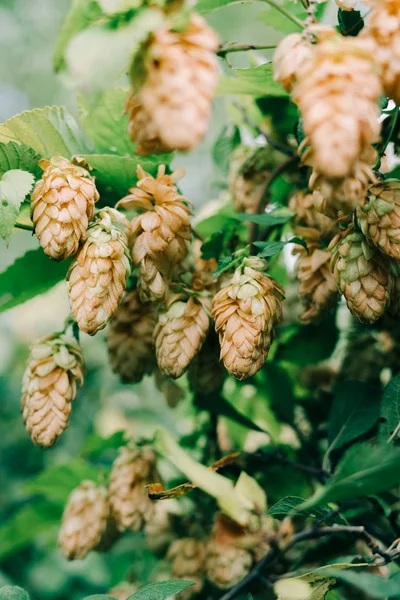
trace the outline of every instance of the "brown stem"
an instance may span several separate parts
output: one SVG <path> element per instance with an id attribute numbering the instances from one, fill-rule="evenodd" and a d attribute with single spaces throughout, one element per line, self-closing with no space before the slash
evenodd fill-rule
<path id="1" fill-rule="evenodd" d="M 219 56 L 223 58 L 229 53 L 243 52 L 253 50 L 265 50 L 274 49 L 277 47 L 276 44 L 270 45 L 262 45 L 244 44 L 240 45 L 229 43 L 225 45 L 220 45 L 220 46 L 216 53 Z"/>

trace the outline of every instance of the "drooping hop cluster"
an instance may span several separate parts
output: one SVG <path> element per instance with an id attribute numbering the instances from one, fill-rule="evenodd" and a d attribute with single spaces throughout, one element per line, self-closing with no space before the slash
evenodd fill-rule
<path id="1" fill-rule="evenodd" d="M 199 15 L 193 14 L 186 29 L 175 31 L 165 25 L 153 33 L 149 41 L 137 60 L 141 65 L 135 64 L 134 73 L 144 73 L 143 82 L 132 81 L 134 93 L 128 102 L 127 111 L 130 117 L 129 132 L 132 140 L 137 142 L 137 153 L 145 155 L 174 149 L 189 150 L 200 142 L 206 131 L 213 97 L 218 79 L 218 65 L 215 53 L 218 47 L 218 39 L 216 34 Z"/>
<path id="2" fill-rule="evenodd" d="M 69 497 L 63 514 L 60 532 L 59 533 L 58 542 L 65 557 L 70 560 L 77 559 L 83 559 L 90 551 L 95 549 L 100 545 L 102 538 L 106 533 L 110 511 L 108 501 L 106 488 L 98 485 L 91 481 L 83 481 L 78 488 L 73 491 Z"/>
<path id="3" fill-rule="evenodd" d="M 372 243 L 384 253 L 392 257 L 397 260 L 400 260 L 400 181 L 391 179 L 376 184 L 370 187 L 364 201 L 357 206 L 357 217 L 358 223 L 363 232 Z"/>
<path id="4" fill-rule="evenodd" d="M 313 55 L 313 49 L 310 43 L 302 34 L 296 33 L 284 37 L 278 45 L 273 57 L 273 64 L 274 80 L 279 82 L 287 92 L 291 92 L 296 84 L 299 72 L 304 62 L 311 60 Z"/>
<path id="5" fill-rule="evenodd" d="M 216 330 L 219 335 L 221 350 L 220 356 L 228 372 L 239 379 L 245 379 L 258 371 L 264 363 L 273 340 L 273 327 L 280 320 L 282 312 L 281 301 L 284 297 L 284 293 L 281 287 L 264 273 L 266 262 L 262 259 L 251 257 L 244 260 L 242 264 L 235 272 L 229 283 L 216 294 L 213 300 L 212 316 L 214 317 Z"/>
<path id="6" fill-rule="evenodd" d="M 121 447 L 119 456 L 114 462 L 110 476 L 109 495 L 112 516 L 117 526 L 120 531 L 129 530 L 135 532 L 141 530 L 154 514 L 155 508 L 154 502 L 149 499 L 145 485 L 160 480 L 155 467 L 156 459 L 154 451 L 148 447 L 135 448 L 127 447 Z"/>
<path id="7" fill-rule="evenodd" d="M 94 206 L 99 197 L 93 178 L 90 174 L 88 165 L 83 159 L 76 157 L 72 162 L 60 156 L 56 156 L 49 160 L 40 160 L 38 164 L 44 171 L 42 178 L 37 182 L 31 197 L 31 215 L 37 237 L 46 254 L 56 260 L 62 260 L 77 253 L 80 242 L 84 239 L 86 230 L 94 214 Z"/>
<path id="8" fill-rule="evenodd" d="M 175 579 L 189 580 L 196 584 L 184 590 L 183 595 L 184 600 L 189 600 L 192 596 L 201 591 L 204 583 L 204 564 L 206 549 L 206 542 L 202 539 L 191 537 L 186 537 L 174 541 L 170 546 L 168 550 L 167 557 L 171 564 L 171 576 Z"/>
<path id="9" fill-rule="evenodd" d="M 65 334 L 55 334 L 39 341 L 32 347 L 28 365 L 23 378 L 22 403 L 22 410 L 25 426 L 34 443 L 44 447 L 51 447 L 62 433 L 68 426 L 72 407 L 71 403 L 76 398 L 77 384 L 83 385 L 83 360 L 81 348 L 75 339 Z"/>
<path id="10" fill-rule="evenodd" d="M 160 166 L 156 178 L 147 173 L 139 166 L 137 172 L 139 180 L 135 188 L 130 189 L 130 195 L 120 201 L 117 206 L 127 209 L 132 209 L 141 213 L 132 220 L 132 257 L 134 265 L 138 267 L 138 287 L 141 300 L 146 301 L 165 300 L 168 293 L 170 280 L 175 267 L 181 262 L 188 252 L 188 243 L 191 238 L 190 216 L 191 210 L 189 201 L 178 193 L 175 183 L 182 177 L 182 172 L 176 172 L 171 175 L 165 175 L 165 166 Z"/>
<path id="11" fill-rule="evenodd" d="M 209 298 L 204 298 L 200 296 L 187 298 L 183 295 L 173 295 L 167 302 L 165 312 L 161 313 L 154 333 L 155 347 L 158 366 L 161 372 L 175 379 L 179 377 L 185 372 L 205 341 L 210 325 L 210 318 L 211 302 Z"/>
<path id="12" fill-rule="evenodd" d="M 330 247 L 332 254 L 331 267 L 339 289 L 346 299 L 349 308 L 353 315 L 363 322 L 372 323 L 379 319 L 384 313 L 389 303 L 392 286 L 392 278 L 390 274 L 388 260 L 361 232 L 351 227 L 345 232 L 337 235 L 332 241 Z"/>
<path id="13" fill-rule="evenodd" d="M 114 209 L 106 208 L 101 211 L 97 219 L 89 228 L 86 233 L 86 241 L 72 263 L 67 276 L 69 294 L 72 314 L 80 329 L 92 336 L 105 327 L 107 323 L 119 306 L 126 287 L 126 283 L 131 271 L 128 244 L 128 236 L 130 232 L 130 224 L 123 215 Z"/>
<path id="14" fill-rule="evenodd" d="M 226 374 L 225 369 L 219 359 L 220 350 L 218 340 L 216 333 L 212 329 L 209 333 L 201 349 L 191 363 L 188 372 L 188 378 L 191 390 L 203 394 L 209 394 L 218 391 L 222 388 Z"/>
<path id="15" fill-rule="evenodd" d="M 110 362 L 113 371 L 119 374 L 122 381 L 134 383 L 141 381 L 144 376 L 152 372 L 156 363 L 153 345 L 153 333 L 156 322 L 156 312 L 152 303 L 141 303 L 137 290 L 131 290 L 125 297 L 116 312 L 110 323 L 107 340 Z"/>

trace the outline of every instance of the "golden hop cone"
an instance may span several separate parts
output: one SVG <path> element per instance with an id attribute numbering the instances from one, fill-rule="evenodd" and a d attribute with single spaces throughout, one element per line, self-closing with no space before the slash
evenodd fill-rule
<path id="1" fill-rule="evenodd" d="M 140 301 L 138 292 L 134 290 L 127 293 L 112 319 L 108 333 L 107 342 L 111 366 L 114 372 L 118 373 L 123 382 L 137 383 L 147 374 L 151 373 L 155 365 L 155 356 L 153 346 L 153 333 L 156 322 L 156 315 L 153 304 L 149 303 L 144 304 Z"/>
<path id="2" fill-rule="evenodd" d="M 106 488 L 98 485 L 91 481 L 84 481 L 69 496 L 62 518 L 61 527 L 58 538 L 59 545 L 65 557 L 70 560 L 77 559 L 82 559 L 92 550 L 98 547 L 102 538 L 106 531 L 109 515 L 109 507 Z"/>
<path id="3" fill-rule="evenodd" d="M 138 448 L 122 447 L 119 455 L 113 464 L 110 477 L 109 496 L 112 517 L 120 531 L 129 530 L 135 532 L 141 530 L 146 522 L 154 516 L 155 505 L 153 501 L 149 499 L 145 485 L 159 480 L 155 467 L 156 457 L 153 450 L 148 447 Z"/>
<path id="4" fill-rule="evenodd" d="M 127 600 L 134 594 L 138 591 L 138 587 L 135 583 L 131 583 L 127 581 L 123 581 L 109 590 L 108 595 L 118 600 Z"/>
<path id="5" fill-rule="evenodd" d="M 336 225 L 335 221 L 321 213 L 316 207 L 314 194 L 306 193 L 302 191 L 297 191 L 292 197 L 289 202 L 289 207 L 295 214 L 294 220 L 295 224 L 295 233 L 297 234 L 296 227 L 309 228 L 318 232 L 323 237 L 332 235 L 332 233 L 335 229 Z"/>
<path id="6" fill-rule="evenodd" d="M 400 182 L 394 179 L 390 179 L 379 183 L 370 187 L 364 201 L 357 208 L 357 217 L 358 223 L 363 232 L 369 240 L 383 252 L 399 261 L 400 259 Z"/>
<path id="7" fill-rule="evenodd" d="M 150 550 L 157 555 L 163 554 L 174 539 L 174 533 L 171 524 L 171 516 L 170 509 L 172 500 L 164 500 L 154 502 L 155 509 L 154 514 L 151 520 L 147 522 L 144 528 L 145 541 Z"/>
<path id="8" fill-rule="evenodd" d="M 287 92 L 291 92 L 297 80 L 298 73 L 303 63 L 312 59 L 313 53 L 313 48 L 310 43 L 306 40 L 302 34 L 294 33 L 283 38 L 276 48 L 273 58 L 273 66 L 274 80 L 279 82 Z"/>
<path id="9" fill-rule="evenodd" d="M 202 347 L 190 365 L 188 372 L 188 378 L 191 390 L 203 394 L 209 394 L 221 390 L 224 382 L 226 372 L 222 364 L 219 359 L 219 348 L 218 339 L 214 331 L 210 331 Z"/>
<path id="10" fill-rule="evenodd" d="M 367 38 L 371 38 L 376 42 L 375 53 L 375 58 L 381 69 L 381 74 L 385 93 L 397 103 L 400 103 L 400 0 L 369 0 L 369 4 L 373 7 L 372 11 L 369 13 L 366 27 L 363 31 L 363 35 Z"/>
<path id="11" fill-rule="evenodd" d="M 381 82 L 375 65 L 374 46 L 370 41 L 336 35 L 324 40 L 315 46 L 311 60 L 303 62 L 293 96 L 299 107 L 303 120 L 303 127 L 306 137 L 303 143 L 304 157 L 322 176 L 332 179 L 342 179 L 351 175 L 362 152 L 378 139 L 380 130 L 378 101 L 382 92 Z"/>
<path id="12" fill-rule="evenodd" d="M 387 260 L 367 239 L 362 232 L 350 228 L 346 233 L 337 235 L 332 241 L 330 247 L 332 254 L 331 267 L 340 292 L 344 295 L 348 306 L 353 315 L 363 322 L 373 323 L 383 315 L 390 299 L 392 281 Z"/>
<path id="13" fill-rule="evenodd" d="M 76 398 L 77 384 L 83 385 L 83 360 L 81 348 L 75 339 L 65 334 L 55 334 L 40 340 L 32 347 L 28 365 L 23 378 L 22 403 L 22 412 L 25 426 L 33 442 L 43 447 L 51 447 L 69 424 L 69 419 L 72 407 L 71 403 Z"/>
<path id="14" fill-rule="evenodd" d="M 226 368 L 230 374 L 241 380 L 253 375 L 263 366 L 273 340 L 273 327 L 280 320 L 282 312 L 281 301 L 284 297 L 284 293 L 281 287 L 264 273 L 266 262 L 260 258 L 251 257 L 244 260 L 242 266 L 237 269 L 228 284 L 217 293 L 213 300 L 212 316 L 214 317 L 216 330 L 219 335 L 221 350 L 220 356 Z"/>
<path id="15" fill-rule="evenodd" d="M 138 268 L 138 279 L 139 293 L 142 301 L 165 300 L 168 293 L 169 285 L 174 268 L 186 257 L 188 249 L 187 243 L 191 238 L 190 220 L 191 210 L 189 201 L 178 193 L 175 183 L 182 177 L 182 172 L 177 171 L 170 175 L 165 175 L 165 166 L 161 164 L 155 179 L 138 165 L 137 173 L 139 181 L 136 186 L 130 190 L 130 194 L 119 202 L 117 206 L 138 211 L 140 214 L 132 220 L 132 256 L 133 262 Z"/>
<path id="16" fill-rule="evenodd" d="M 67 276 L 69 294 L 72 314 L 80 329 L 92 336 L 105 327 L 107 323 L 117 309 L 123 296 L 131 269 L 129 257 L 128 243 L 129 223 L 116 209 L 107 208 L 101 211 L 99 217 L 87 230 L 85 243 L 72 263 Z"/>
<path id="17" fill-rule="evenodd" d="M 94 204 L 100 198 L 95 185 L 94 178 L 90 175 L 88 166 L 84 160 L 78 157 L 72 162 L 60 156 L 55 156 L 51 160 L 41 159 L 38 164 L 44 171 L 41 179 L 37 182 L 31 197 L 31 216 L 37 237 L 46 254 L 56 260 L 64 259 L 77 253 L 80 242 L 84 239 L 87 228 L 94 215 Z"/>
<path id="18" fill-rule="evenodd" d="M 132 92 L 127 101 L 125 111 L 128 116 L 129 121 L 128 130 L 129 137 L 136 142 L 136 153 L 145 156 L 153 154 L 159 154 L 171 152 L 173 149 L 163 143 L 158 136 L 158 132 L 156 126 L 144 109 L 140 102 L 136 93 Z"/>
<path id="19" fill-rule="evenodd" d="M 206 548 L 206 542 L 202 539 L 190 537 L 175 540 L 168 549 L 167 558 L 170 562 L 171 566 L 171 577 L 174 579 L 180 579 L 194 582 L 196 585 L 190 587 L 183 591 L 184 599 L 187 600 L 200 591 L 203 586 L 204 578 L 204 564 Z"/>
<path id="20" fill-rule="evenodd" d="M 133 140 L 139 142 L 139 151 L 143 154 L 170 149 L 189 150 L 199 143 L 206 132 L 211 108 L 211 103 L 218 80 L 218 65 L 215 53 L 218 47 L 218 39 L 216 34 L 198 14 L 192 14 L 187 28 L 183 31 L 173 31 L 166 27 L 162 27 L 154 33 L 143 57 L 143 63 L 137 69 L 144 72 L 145 81 L 137 93 L 138 106 L 132 119 L 139 119 L 139 123 L 131 122 L 130 131 Z M 146 141 L 146 133 L 150 137 Z M 137 82 L 133 81 L 134 89 Z"/>
<path id="21" fill-rule="evenodd" d="M 154 339 L 157 361 L 160 371 L 174 379 L 178 378 L 185 372 L 205 341 L 210 325 L 209 312 L 211 308 L 211 301 L 207 298 L 196 298 L 192 296 L 187 299 L 182 295 L 173 295 L 167 303 L 166 312 L 160 314 L 158 322 L 154 332 Z"/>

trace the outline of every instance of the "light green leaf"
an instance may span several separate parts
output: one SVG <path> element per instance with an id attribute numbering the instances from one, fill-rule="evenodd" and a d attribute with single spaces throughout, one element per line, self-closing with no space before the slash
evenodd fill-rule
<path id="1" fill-rule="evenodd" d="M 21 143 L 37 152 L 41 157 L 50 158 L 57 154 L 70 158 L 71 155 L 85 151 L 85 145 L 74 118 L 62 107 L 48 107 L 41 109 L 36 109 L 24 112 L 13 117 L 0 126 L 0 143 L 7 143 L 11 141 L 17 143 Z"/>
<path id="2" fill-rule="evenodd" d="M 327 518 L 333 511 L 327 506 L 316 507 L 308 509 L 296 511 L 295 509 L 303 505 L 305 501 L 303 498 L 295 496 L 288 496 L 280 500 L 269 509 L 268 513 L 273 517 L 277 519 L 282 520 L 290 514 L 294 514 L 302 516 L 322 520 L 326 520 L 327 524 L 333 520 Z M 335 517 L 333 521 L 342 523 L 345 521 L 340 517 Z"/>
<path id="3" fill-rule="evenodd" d="M 26 171 L 15 169 L 6 172 L 0 181 L 0 237 L 8 244 L 10 240 L 20 207 L 25 198 L 31 192 L 34 182 L 34 176 Z"/>
<path id="4" fill-rule="evenodd" d="M 89 98 L 81 94 L 78 100 L 80 112 L 80 121 L 84 129 L 95 145 L 96 152 L 108 154 L 129 155 L 133 155 L 135 146 L 128 137 L 128 118 L 124 111 L 124 106 L 130 90 L 121 87 L 108 90 L 104 92 L 93 107 Z"/>
<path id="5" fill-rule="evenodd" d="M 235 487 L 235 491 L 240 495 L 244 497 L 249 499 L 257 508 L 257 512 L 265 513 L 267 509 L 267 499 L 266 495 L 264 491 L 254 478 L 249 476 L 246 472 L 242 471 L 236 483 Z"/>
<path id="6" fill-rule="evenodd" d="M 140 43 L 144 41 L 148 35 L 163 23 L 163 12 L 150 9 L 145 9 L 127 23 L 122 25 L 117 28 L 113 28 L 106 24 L 95 25 L 80 32 L 73 38 L 66 49 L 65 56 L 67 81 L 76 88 L 83 90 L 98 91 L 111 86 L 124 74 L 129 70 L 130 63 Z"/>
<path id="7" fill-rule="evenodd" d="M 396 374 L 389 382 L 384 391 L 381 406 L 379 437 L 383 440 L 387 440 L 392 437 L 396 440 L 396 432 L 400 426 L 400 374 Z"/>
<path id="8" fill-rule="evenodd" d="M 222 76 L 219 83 L 217 94 L 221 95 L 232 94 L 243 94 L 256 97 L 267 96 L 286 97 L 287 93 L 281 86 L 281 85 L 273 80 L 272 63 L 267 63 L 256 67 L 247 69 L 231 69 L 237 76 L 233 77 Z"/>
<path id="9" fill-rule="evenodd" d="M 260 14 L 259 19 L 268 26 L 283 34 L 289 34 L 294 32 L 298 32 L 302 29 L 271 5 L 268 9 Z M 304 8 L 300 2 L 296 2 L 293 0 L 288 0 L 282 4 L 282 8 L 284 8 L 294 16 L 298 18 L 303 19 L 307 16 Z"/>
<path id="10" fill-rule="evenodd" d="M 5 586 L 0 589 L 0 600 L 29 600 L 29 596 L 27 592 L 21 588 L 16 586 Z"/>
<path id="11" fill-rule="evenodd" d="M 0 143 L 0 177 L 9 170 L 20 169 L 31 172 L 35 176 L 39 175 L 41 171 L 38 164 L 40 157 L 33 149 L 19 143 L 13 142 L 7 143 Z"/>
<path id="12" fill-rule="evenodd" d="M 271 226 L 280 224 L 284 224 L 288 222 L 293 218 L 294 214 L 290 211 L 274 211 L 269 213 L 257 214 L 241 213 L 237 213 L 233 216 L 238 220 L 246 222 L 246 221 L 255 223 L 260 225 Z"/>
<path id="13" fill-rule="evenodd" d="M 57 283 L 65 278 L 69 265 L 68 261 L 57 262 L 53 261 L 44 254 L 42 247 L 36 250 L 32 250 L 28 252 L 23 256 L 19 258 L 4 271 L 0 273 L 0 312 L 3 312 L 32 298 L 47 291 Z"/>
<path id="14" fill-rule="evenodd" d="M 272 256 L 283 250 L 284 247 L 288 244 L 295 244 L 300 245 L 307 249 L 307 245 L 305 240 L 296 237 L 286 241 L 258 242 L 254 242 L 254 245 L 261 249 L 257 256 L 263 258 Z"/>
<path id="15" fill-rule="evenodd" d="M 249 3 L 254 0 L 198 0 L 196 5 L 196 9 L 199 13 L 204 14 L 209 13 L 222 8 L 231 4 L 239 4 L 237 3 L 244 4 Z"/>
<path id="16" fill-rule="evenodd" d="M 128 600 L 165 600 L 191 586 L 195 584 L 193 582 L 181 580 L 169 580 L 154 583 L 147 585 L 128 598 Z"/>
<path id="17" fill-rule="evenodd" d="M 388 579 L 369 573 L 364 572 L 344 571 L 333 569 L 327 572 L 332 576 L 366 594 L 369 598 L 378 599 L 394 599 L 399 597 L 400 587 L 400 573 L 397 573 Z"/>

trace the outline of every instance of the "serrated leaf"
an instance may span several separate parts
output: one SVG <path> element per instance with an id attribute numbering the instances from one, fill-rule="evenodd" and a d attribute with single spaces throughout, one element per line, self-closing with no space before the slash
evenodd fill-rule
<path id="1" fill-rule="evenodd" d="M 195 584 L 193 582 L 182 580 L 170 580 L 166 581 L 158 582 L 147 585 L 128 598 L 128 600 L 165 600 L 191 586 Z"/>
<path id="2" fill-rule="evenodd" d="M 201 394 L 199 393 L 195 395 L 194 402 L 196 406 L 199 410 L 205 410 L 213 414 L 223 416 L 249 429 L 265 433 L 268 433 L 247 417 L 241 413 L 229 402 L 220 394 Z"/>
<path id="3" fill-rule="evenodd" d="M 220 275 L 238 265 L 242 260 L 242 256 L 238 257 L 233 255 L 223 256 L 219 257 L 217 268 L 213 276 L 213 279 L 217 279 Z"/>
<path id="4" fill-rule="evenodd" d="M 283 250 L 287 242 L 277 241 L 272 242 L 256 242 L 253 244 L 262 249 L 256 256 L 263 258 L 272 256 Z"/>
<path id="5" fill-rule="evenodd" d="M 286 16 L 280 12 L 275 7 L 271 6 L 259 15 L 259 20 L 266 24 L 267 26 L 272 28 L 281 33 L 286 34 L 295 33 L 300 31 L 301 27 L 292 21 Z M 307 16 L 304 8 L 301 3 L 297 3 L 293 0 L 288 0 L 282 4 L 282 8 L 286 9 L 290 13 L 301 20 Z"/>
<path id="6" fill-rule="evenodd" d="M 79 32 L 70 42 L 65 51 L 66 78 L 69 83 L 80 90 L 98 91 L 111 86 L 123 75 L 128 71 L 132 58 L 140 43 L 144 41 L 152 31 L 160 27 L 164 19 L 162 11 L 157 11 L 150 9 L 144 9 L 127 23 L 122 24 L 117 28 L 104 24 L 94 25 Z"/>
<path id="7" fill-rule="evenodd" d="M 209 13 L 222 8 L 231 4 L 244 4 L 252 2 L 254 0 L 198 0 L 196 5 L 196 9 L 199 13 L 204 14 Z"/>
<path id="8" fill-rule="evenodd" d="M 0 589 L 0 600 L 29 600 L 30 598 L 27 592 L 21 588 L 16 586 L 5 586 Z"/>
<path id="9" fill-rule="evenodd" d="M 282 212 L 274 212 L 259 214 L 237 213 L 233 216 L 240 221 L 246 222 L 246 221 L 255 223 L 261 225 L 271 226 L 275 225 L 284 224 L 290 221 L 293 217 L 294 213 L 288 211 Z"/>
<path id="10" fill-rule="evenodd" d="M 389 382 L 384 391 L 382 399 L 380 417 L 379 438 L 389 440 L 392 436 L 396 439 L 396 431 L 400 425 L 400 374 L 396 374 Z"/>
<path id="11" fill-rule="evenodd" d="M 0 180 L 0 237 L 8 244 L 10 240 L 20 207 L 25 198 L 31 192 L 34 182 L 34 178 L 32 174 L 20 169 L 15 169 L 6 172 Z"/>
<path id="12" fill-rule="evenodd" d="M 326 520 L 327 523 L 336 521 L 337 522 L 343 523 L 343 519 L 340 517 L 336 517 L 332 520 L 327 518 L 333 511 L 327 506 L 316 507 L 308 509 L 296 511 L 297 508 L 304 504 L 305 499 L 295 496 L 289 496 L 280 500 L 269 509 L 268 513 L 273 517 L 277 519 L 282 520 L 290 514 L 294 514 L 302 516 L 322 520 Z"/>
<path id="13" fill-rule="evenodd" d="M 79 154 L 85 151 L 86 147 L 75 120 L 64 107 L 47 107 L 24 112 L 13 117 L 0 126 L 0 142 L 6 144 L 10 142 L 21 143 L 37 152 L 41 157 L 50 158 L 57 154 L 70 158 L 74 154 Z"/>
<path id="14" fill-rule="evenodd" d="M 3 312 L 47 291 L 57 283 L 65 278 L 69 265 L 68 261 L 57 262 L 53 261 L 44 254 L 42 248 L 29 251 L 23 256 L 19 258 L 4 271 L 0 273 L 0 312 Z"/>
<path id="15" fill-rule="evenodd" d="M 288 95 L 279 83 L 275 82 L 273 78 L 272 63 L 267 63 L 256 67 L 247 69 L 230 69 L 236 77 L 221 76 L 219 84 L 217 94 L 220 95 L 234 94 L 238 95 L 242 94 L 255 97 L 268 96 L 285 97 Z"/>
<path id="16" fill-rule="evenodd" d="M 365 593 L 369 598 L 378 599 L 394 599 L 399 597 L 400 587 L 400 573 L 397 573 L 388 579 L 383 577 L 364 572 L 344 571 L 335 569 L 333 564 L 333 569 L 327 572 L 329 575 Z"/>
<path id="17" fill-rule="evenodd" d="M 0 143 L 0 177 L 10 170 L 17 169 L 21 169 L 29 172 L 36 176 L 42 172 L 38 166 L 38 162 L 41 158 L 33 149 L 28 147 L 23 144 L 14 142 Z"/>
<path id="18" fill-rule="evenodd" d="M 80 121 L 84 129 L 93 142 L 97 153 L 125 155 L 133 155 L 135 146 L 128 137 L 128 117 L 124 112 L 124 108 L 129 92 L 128 88 L 116 88 L 104 92 L 93 106 L 90 99 L 82 94 L 80 94 L 78 101 L 80 113 Z"/>

